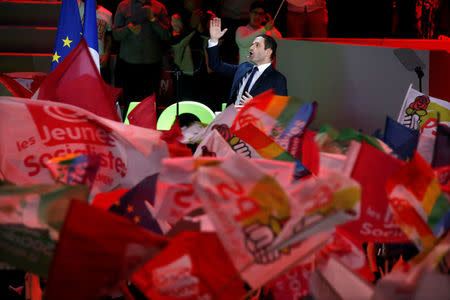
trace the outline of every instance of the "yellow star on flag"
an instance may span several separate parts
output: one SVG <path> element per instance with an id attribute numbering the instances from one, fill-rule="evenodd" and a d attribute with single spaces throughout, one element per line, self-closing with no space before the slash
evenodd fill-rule
<path id="1" fill-rule="evenodd" d="M 127 210 L 129 213 L 133 212 L 133 210 L 134 210 L 132 205 L 128 205 Z"/>
<path id="2" fill-rule="evenodd" d="M 53 56 L 52 62 L 55 61 L 58 63 L 59 63 L 59 58 L 62 57 L 58 55 L 56 50 Z"/>
<path id="3" fill-rule="evenodd" d="M 63 47 L 68 46 L 70 49 L 70 43 L 71 45 L 72 41 L 71 39 L 70 41 L 67 35 L 66 39 L 62 39 L 63 43 L 64 43 L 63 46 Z"/>
<path id="4" fill-rule="evenodd" d="M 133 219 L 136 224 L 140 222 L 140 217 L 139 216 L 135 216 Z"/>

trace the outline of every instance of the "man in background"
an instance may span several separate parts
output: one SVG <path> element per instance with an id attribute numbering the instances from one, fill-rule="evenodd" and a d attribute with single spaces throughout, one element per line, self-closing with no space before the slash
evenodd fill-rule
<path id="1" fill-rule="evenodd" d="M 170 21 L 166 8 L 163 4 L 155 0 L 125 0 L 120 3 L 117 9 L 114 20 L 113 35 L 114 39 L 120 41 L 119 62 L 118 71 L 122 77 L 122 81 L 124 101 L 124 115 L 126 114 L 130 102 L 142 100 L 158 90 L 162 72 L 162 60 L 166 46 L 165 42 L 169 40 L 171 36 L 169 27 Z"/>

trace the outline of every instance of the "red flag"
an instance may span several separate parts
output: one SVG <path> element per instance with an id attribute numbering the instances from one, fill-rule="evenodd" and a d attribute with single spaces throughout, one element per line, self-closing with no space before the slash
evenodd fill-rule
<path id="1" fill-rule="evenodd" d="M 170 242 L 169 246 L 133 275 L 132 281 L 145 296 L 154 300 L 183 299 L 187 300 L 202 299 L 214 299 L 218 300 L 241 299 L 245 294 L 244 285 L 220 241 L 214 233 L 192 232 L 182 232 Z"/>
<path id="2" fill-rule="evenodd" d="M 161 139 L 165 141 L 168 145 L 169 152 L 171 157 L 177 157 L 192 156 L 192 151 L 184 144 L 179 141 L 182 136 L 182 132 L 179 123 L 177 118 L 169 131 L 162 131 Z"/>
<path id="3" fill-rule="evenodd" d="M 177 146 L 183 145 L 185 145 L 180 142 L 179 143 L 179 138 L 182 137 L 182 132 L 179 123 L 178 119 L 177 118 L 171 127 L 170 130 L 162 131 L 161 139 L 165 141 L 168 144 L 179 145 Z"/>
<path id="4" fill-rule="evenodd" d="M 130 113 L 128 117 L 130 124 L 146 128 L 152 129 L 156 129 L 157 120 L 156 115 L 155 93 L 146 98 L 139 103 Z"/>
<path id="5" fill-rule="evenodd" d="M 297 157 L 294 155 L 297 159 L 301 159 L 301 161 L 306 168 L 314 174 L 318 175 L 319 171 L 320 161 L 319 148 L 314 139 L 316 133 L 310 130 L 305 129 L 301 137 L 301 158 Z"/>
<path id="6" fill-rule="evenodd" d="M 409 240 L 396 223 L 389 207 L 387 193 L 385 188 L 387 180 L 396 172 L 399 170 L 403 163 L 399 160 L 392 157 L 386 154 L 364 142 L 363 142 L 352 171 L 351 176 L 361 184 L 362 189 L 361 214 L 358 220 L 341 225 L 340 228 L 351 236 L 362 242 L 396 243 L 409 242 Z"/>
<path id="7" fill-rule="evenodd" d="M 127 192 L 130 190 L 127 188 L 125 189 L 119 189 L 111 191 L 112 192 L 98 193 L 96 194 L 91 205 L 100 209 L 106 211 L 115 203 Z"/>
<path id="8" fill-rule="evenodd" d="M 154 234 L 124 218 L 88 205 L 79 201 L 72 201 L 71 207 L 65 221 L 52 263 L 49 275 L 49 282 L 46 299 L 51 300 L 63 299 L 67 300 L 76 299 L 99 299 L 114 292 L 120 282 L 127 279 L 139 268 L 168 244 L 168 238 Z"/>
<path id="9" fill-rule="evenodd" d="M 32 95 L 31 92 L 24 87 L 19 83 L 9 76 L 6 75 L 2 73 L 0 73 L 0 93 L 4 96 L 11 96 L 25 98 L 31 98 Z M 6 90 L 6 94 L 2 94 L 2 85 Z"/>
<path id="10" fill-rule="evenodd" d="M 70 53 L 47 77 L 41 85 L 39 90 L 38 99 L 66 103 L 83 108 L 100 116 L 116 121 L 120 121 L 113 102 L 112 97 L 106 84 L 103 80 L 91 56 L 85 40 L 81 39 L 79 43 Z"/>
<path id="11" fill-rule="evenodd" d="M 174 158 L 175 157 L 187 157 L 192 156 L 192 151 L 185 145 L 181 146 L 173 145 L 169 144 L 168 147 L 170 157 Z"/>

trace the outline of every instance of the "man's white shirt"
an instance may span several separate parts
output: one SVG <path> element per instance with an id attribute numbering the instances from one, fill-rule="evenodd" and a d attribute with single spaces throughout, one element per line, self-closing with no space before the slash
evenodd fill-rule
<path id="1" fill-rule="evenodd" d="M 271 64 L 272 63 L 268 63 L 258 66 L 258 70 L 254 75 L 247 91 L 251 91 L 252 88 L 255 83 L 262 74 Z M 240 105 L 239 102 L 243 95 L 243 91 L 251 74 L 251 72 L 249 72 L 243 79 L 240 84 L 239 89 L 237 96 L 235 100 L 235 105 Z M 251 94 L 250 94 L 252 96 L 256 96 Z M 256 67 L 255 65 L 253 68 Z"/>

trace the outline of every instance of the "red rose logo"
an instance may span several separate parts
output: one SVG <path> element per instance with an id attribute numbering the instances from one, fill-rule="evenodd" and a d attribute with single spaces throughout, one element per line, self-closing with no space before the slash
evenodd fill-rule
<path id="1" fill-rule="evenodd" d="M 233 136 L 231 133 L 230 129 L 229 129 L 228 125 L 224 124 L 219 124 L 221 125 L 214 125 L 212 128 L 212 130 L 216 129 L 224 139 L 228 142 Z"/>
<path id="2" fill-rule="evenodd" d="M 428 96 L 423 95 L 416 97 L 416 98 L 413 103 L 411 103 L 408 107 L 417 111 L 424 110 L 426 110 L 428 105 L 430 102 L 430 100 Z"/>

